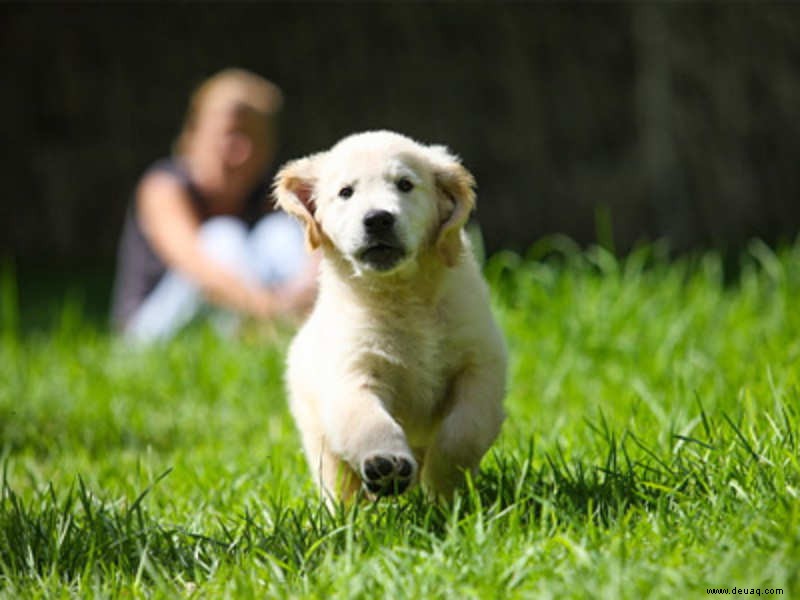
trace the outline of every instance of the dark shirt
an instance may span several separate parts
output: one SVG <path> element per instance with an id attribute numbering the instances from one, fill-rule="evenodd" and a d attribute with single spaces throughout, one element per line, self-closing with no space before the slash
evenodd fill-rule
<path id="1" fill-rule="evenodd" d="M 167 267 L 161 258 L 157 255 L 141 229 L 136 213 L 135 197 L 128 206 L 117 255 L 117 267 L 112 298 L 111 318 L 113 326 L 118 330 L 123 330 L 137 310 L 167 271 Z M 175 177 L 185 189 L 201 222 L 207 220 L 210 216 L 207 203 L 191 180 L 184 166 L 177 159 L 167 158 L 158 161 L 148 168 L 142 179 L 156 172 L 165 172 Z M 267 209 L 266 202 L 266 180 L 251 195 L 240 214 L 236 215 L 251 224 Z"/>

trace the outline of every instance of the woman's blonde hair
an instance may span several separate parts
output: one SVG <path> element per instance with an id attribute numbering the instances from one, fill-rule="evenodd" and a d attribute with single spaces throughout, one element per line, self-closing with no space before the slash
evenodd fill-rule
<path id="1" fill-rule="evenodd" d="M 283 104 L 283 93 L 277 85 L 254 73 L 241 68 L 227 68 L 203 81 L 192 93 L 181 130 L 173 145 L 173 153 L 178 156 L 186 152 L 189 138 L 202 111 L 212 103 L 224 108 L 229 108 L 238 112 L 255 114 L 265 125 L 270 123 L 280 110 Z"/>

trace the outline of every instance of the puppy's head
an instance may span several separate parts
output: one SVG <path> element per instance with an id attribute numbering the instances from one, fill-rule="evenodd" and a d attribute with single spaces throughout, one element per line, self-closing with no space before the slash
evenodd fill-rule
<path id="1" fill-rule="evenodd" d="M 447 266 L 455 265 L 462 251 L 460 232 L 474 206 L 474 178 L 447 149 L 441 146 L 425 146 L 397 133 L 377 131 L 358 134 L 345 138 L 328 151 L 288 163 L 278 173 L 275 183 L 275 194 L 278 205 L 304 222 L 308 246 L 313 249 L 323 244 L 331 247 L 350 263 L 356 273 L 391 273 L 415 261 L 426 249 L 433 249 Z"/>

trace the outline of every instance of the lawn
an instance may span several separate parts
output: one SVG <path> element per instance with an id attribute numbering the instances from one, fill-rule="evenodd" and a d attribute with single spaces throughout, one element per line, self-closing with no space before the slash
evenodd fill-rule
<path id="1" fill-rule="evenodd" d="M 418 489 L 402 498 L 327 512 L 312 486 L 285 403 L 281 367 L 291 331 L 224 342 L 200 327 L 163 347 L 135 350 L 124 346 L 88 316 L 79 301 L 55 297 L 45 326 L 24 327 L 26 304 L 17 302 L 15 279 L 7 268 L 0 284 L 0 597 L 392 598 L 703 598 L 715 587 L 792 598 L 800 594 L 800 244 L 775 252 L 754 241 L 731 276 L 715 252 L 668 261 L 657 246 L 641 248 L 620 261 L 598 247 L 582 252 L 556 237 L 533 248 L 529 257 L 498 254 L 486 266 L 497 314 L 507 336 L 512 356 L 504 431 L 468 488 L 449 505 L 431 505 Z"/>

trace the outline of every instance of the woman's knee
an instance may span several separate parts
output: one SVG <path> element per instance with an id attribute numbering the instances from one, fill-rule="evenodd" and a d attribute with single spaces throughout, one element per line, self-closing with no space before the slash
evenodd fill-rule
<path id="1" fill-rule="evenodd" d="M 298 222 L 284 213 L 273 213 L 261 219 L 250 235 L 250 245 L 252 254 L 255 258 L 260 279 L 264 282 L 270 284 L 277 284 L 289 279 L 299 273 L 303 268 L 308 260 L 302 228 Z"/>
<path id="2" fill-rule="evenodd" d="M 215 260 L 231 267 L 239 266 L 248 262 L 248 254 L 247 245 L 248 231 L 244 222 L 234 217 L 228 216 L 217 216 L 206 221 L 200 226 L 199 235 L 201 246 L 206 254 Z"/>

